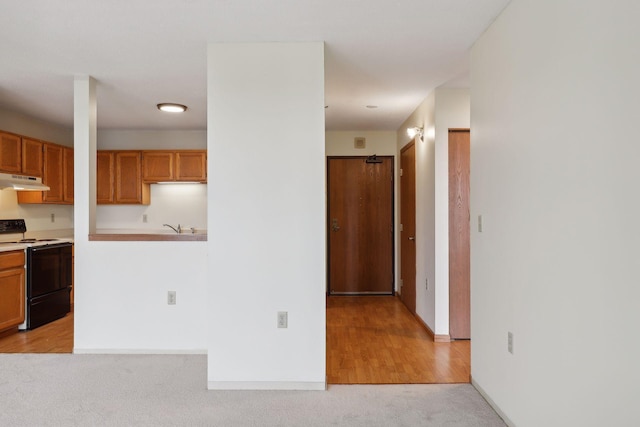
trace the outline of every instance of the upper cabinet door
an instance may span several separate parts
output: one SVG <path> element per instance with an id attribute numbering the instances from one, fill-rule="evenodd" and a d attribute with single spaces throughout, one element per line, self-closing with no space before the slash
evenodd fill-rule
<path id="1" fill-rule="evenodd" d="M 67 147 L 64 148 L 63 163 L 63 198 L 64 202 L 73 203 L 74 199 L 74 149 Z"/>
<path id="2" fill-rule="evenodd" d="M 31 176 L 42 177 L 43 173 L 43 142 L 33 139 L 22 137 L 22 173 Z"/>
<path id="3" fill-rule="evenodd" d="M 143 178 L 143 182 L 155 182 L 170 181 L 174 180 L 174 154 L 170 151 L 144 151 L 142 155 L 143 166 L 142 164 Z"/>
<path id="4" fill-rule="evenodd" d="M 124 204 L 149 204 L 149 196 L 148 185 L 142 184 L 142 153 L 138 151 L 119 151 L 115 153 L 115 203 Z"/>
<path id="5" fill-rule="evenodd" d="M 206 182 L 207 178 L 206 171 L 206 151 L 178 151 L 175 153 L 177 166 L 176 171 L 176 181 L 187 181 Z"/>
<path id="6" fill-rule="evenodd" d="M 45 191 L 43 198 L 45 202 L 63 202 L 63 146 L 54 144 L 44 143 L 44 157 L 43 182 L 50 187 L 50 191 Z"/>
<path id="7" fill-rule="evenodd" d="M 96 179 L 97 185 L 96 198 L 97 204 L 107 204 L 114 203 L 114 194 L 113 190 L 114 186 L 114 152 L 97 151 Z"/>
<path id="8" fill-rule="evenodd" d="M 21 173 L 21 163 L 22 145 L 20 136 L 15 135 L 3 132 L 0 132 L 0 171 L 8 173 Z"/>

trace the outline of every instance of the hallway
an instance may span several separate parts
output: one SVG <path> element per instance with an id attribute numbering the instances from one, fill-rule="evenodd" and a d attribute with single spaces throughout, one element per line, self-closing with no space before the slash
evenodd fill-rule
<path id="1" fill-rule="evenodd" d="M 397 298 L 392 296 L 340 297 L 333 296 L 327 298 L 327 378 L 329 384 L 392 384 L 425 383 L 466 383 L 470 381 L 470 341 L 457 341 L 449 343 L 434 343 L 432 338 Z"/>

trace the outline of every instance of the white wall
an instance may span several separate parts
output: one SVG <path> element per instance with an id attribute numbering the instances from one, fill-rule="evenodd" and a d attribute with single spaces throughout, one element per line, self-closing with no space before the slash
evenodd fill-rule
<path id="1" fill-rule="evenodd" d="M 73 206 L 62 205 L 36 204 L 18 204 L 16 191 L 12 189 L 4 189 L 0 191 L 0 218 L 5 219 L 23 218 L 25 220 L 28 232 L 38 231 L 65 230 L 73 229 Z M 51 214 L 54 214 L 55 222 L 51 222 Z"/>
<path id="2" fill-rule="evenodd" d="M 171 353 L 176 352 L 201 353 L 206 351 L 206 335 L 202 332 L 206 325 L 207 313 L 206 294 L 207 242 L 95 242 L 87 240 L 92 228 L 92 219 L 95 206 L 95 173 L 96 143 L 95 90 L 88 89 L 84 78 L 78 77 L 74 83 L 75 173 L 75 286 L 74 353 L 137 353 Z M 176 292 L 177 304 L 168 306 L 166 292 L 171 290 Z"/>
<path id="3" fill-rule="evenodd" d="M 635 340 L 640 323 L 638 273 L 640 230 L 638 226 L 640 169 L 636 122 L 640 114 L 640 60 L 639 3 L 618 1 L 514 0 L 473 47 L 471 65 L 472 133 L 471 184 L 473 225 L 480 213 L 485 220 L 482 234 L 472 227 L 472 380 L 516 426 L 576 426 L 637 425 L 640 414 L 637 398 L 640 392 L 640 347 Z M 514 332 L 514 354 L 507 353 L 507 331 Z"/>
<path id="4" fill-rule="evenodd" d="M 0 130 L 6 131 L 66 146 L 73 147 L 73 129 L 60 126 L 32 117 L 28 115 L 0 108 Z"/>
<path id="5" fill-rule="evenodd" d="M 267 44 L 209 44 L 208 78 L 209 230 L 208 248 L 210 252 L 207 307 L 209 388 L 248 388 L 325 389 L 325 202 L 324 63 L 322 43 L 271 43 Z M 287 330 L 276 328 L 278 311 L 288 311 L 289 323 Z M 250 132 L 238 131 L 249 126 Z"/>
<path id="6" fill-rule="evenodd" d="M 369 156 L 373 154 L 391 156 L 396 156 L 396 133 L 392 131 L 327 131 L 325 137 L 326 156 Z M 366 138 L 366 144 L 365 148 L 361 149 L 354 148 L 354 138 L 361 137 Z"/>
<path id="7" fill-rule="evenodd" d="M 187 228 L 194 227 L 200 230 L 207 230 L 207 184 L 151 184 L 150 205 L 98 205 L 96 212 L 96 226 L 99 231 L 105 231 L 117 229 L 154 230 L 159 230 L 163 229 L 163 224 L 180 225 Z M 143 222 L 143 215 L 147 215 L 147 223 Z M 164 231 L 170 231 L 166 226 Z"/>
<path id="8" fill-rule="evenodd" d="M 399 150 L 410 141 L 406 133 L 407 128 L 416 126 L 425 128 L 424 141 L 416 140 L 416 312 L 436 335 L 448 338 L 449 330 L 449 270 L 448 187 L 448 130 L 452 128 L 468 128 L 470 121 L 469 115 L 470 103 L 468 89 L 441 88 L 432 92 L 402 125 L 397 132 L 397 138 Z"/>
<path id="9" fill-rule="evenodd" d="M 110 129 L 102 129 L 97 132 L 97 144 L 99 150 L 154 150 L 167 149 L 171 150 L 180 149 L 206 149 L 207 139 L 207 135 L 206 130 L 132 130 Z"/>

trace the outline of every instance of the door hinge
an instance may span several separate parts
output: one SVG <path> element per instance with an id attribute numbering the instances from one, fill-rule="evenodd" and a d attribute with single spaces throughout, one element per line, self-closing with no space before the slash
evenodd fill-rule
<path id="1" fill-rule="evenodd" d="M 404 231 L 403 230 L 403 224 L 400 224 L 400 232 Z"/>
<path id="2" fill-rule="evenodd" d="M 403 175 L 403 170 L 401 167 L 400 172 L 400 177 L 404 176 Z"/>
<path id="3" fill-rule="evenodd" d="M 403 286 L 403 281 L 401 278 L 399 281 L 399 287 L 402 288 Z"/>

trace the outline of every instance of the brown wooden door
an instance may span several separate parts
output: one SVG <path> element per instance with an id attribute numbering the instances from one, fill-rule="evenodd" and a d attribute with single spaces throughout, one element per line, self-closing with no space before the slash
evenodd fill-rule
<path id="1" fill-rule="evenodd" d="M 172 181 L 175 177 L 175 170 L 174 161 L 175 157 L 173 151 L 143 151 L 142 158 L 143 163 L 142 167 L 143 173 L 143 182 L 155 182 Z"/>
<path id="2" fill-rule="evenodd" d="M 449 130 L 449 145 L 449 327 L 451 339 L 470 339 L 470 209 L 469 202 L 470 186 L 470 135 L 469 130 Z"/>
<path id="3" fill-rule="evenodd" d="M 43 173 L 43 183 L 50 187 L 50 190 L 43 193 L 43 200 L 48 203 L 55 202 L 63 202 L 63 158 L 64 156 L 63 147 L 55 144 L 45 143 L 44 146 L 43 156 L 44 160 Z"/>
<path id="4" fill-rule="evenodd" d="M 179 151 L 175 153 L 176 159 L 176 181 L 187 181 L 206 182 L 206 151 Z"/>
<path id="5" fill-rule="evenodd" d="M 42 177 L 43 173 L 43 142 L 36 140 L 22 137 L 22 171 L 25 175 Z"/>
<path id="6" fill-rule="evenodd" d="M 368 163 L 366 157 L 328 157 L 328 216 L 327 220 L 328 244 L 328 289 L 331 294 L 393 294 L 393 156 L 377 157 L 379 163 Z"/>
<path id="7" fill-rule="evenodd" d="M 66 147 L 64 148 L 63 169 L 64 174 L 63 177 L 64 187 L 63 196 L 63 200 L 68 203 L 73 203 L 74 199 L 74 152 L 73 148 Z"/>
<path id="8" fill-rule="evenodd" d="M 124 151 L 115 153 L 115 202 L 123 204 L 137 204 L 142 202 L 142 183 L 141 152 L 135 152 Z"/>
<path id="9" fill-rule="evenodd" d="M 415 219 L 416 201 L 415 174 L 415 144 L 412 142 L 401 150 L 401 173 L 400 204 L 401 230 L 400 234 L 401 238 L 400 250 L 401 266 L 401 274 L 402 286 L 400 290 L 400 295 L 403 302 L 412 313 L 415 313 L 416 307 L 416 256 L 415 235 L 416 223 Z"/>
<path id="10" fill-rule="evenodd" d="M 97 154 L 96 179 L 97 188 L 96 195 L 97 204 L 109 204 L 114 203 L 114 177 L 115 173 L 114 162 L 114 153 L 107 151 L 98 151 Z"/>
<path id="11" fill-rule="evenodd" d="M 0 132 L 0 171 L 10 173 L 21 173 L 21 163 L 22 145 L 20 136 L 2 132 Z"/>

